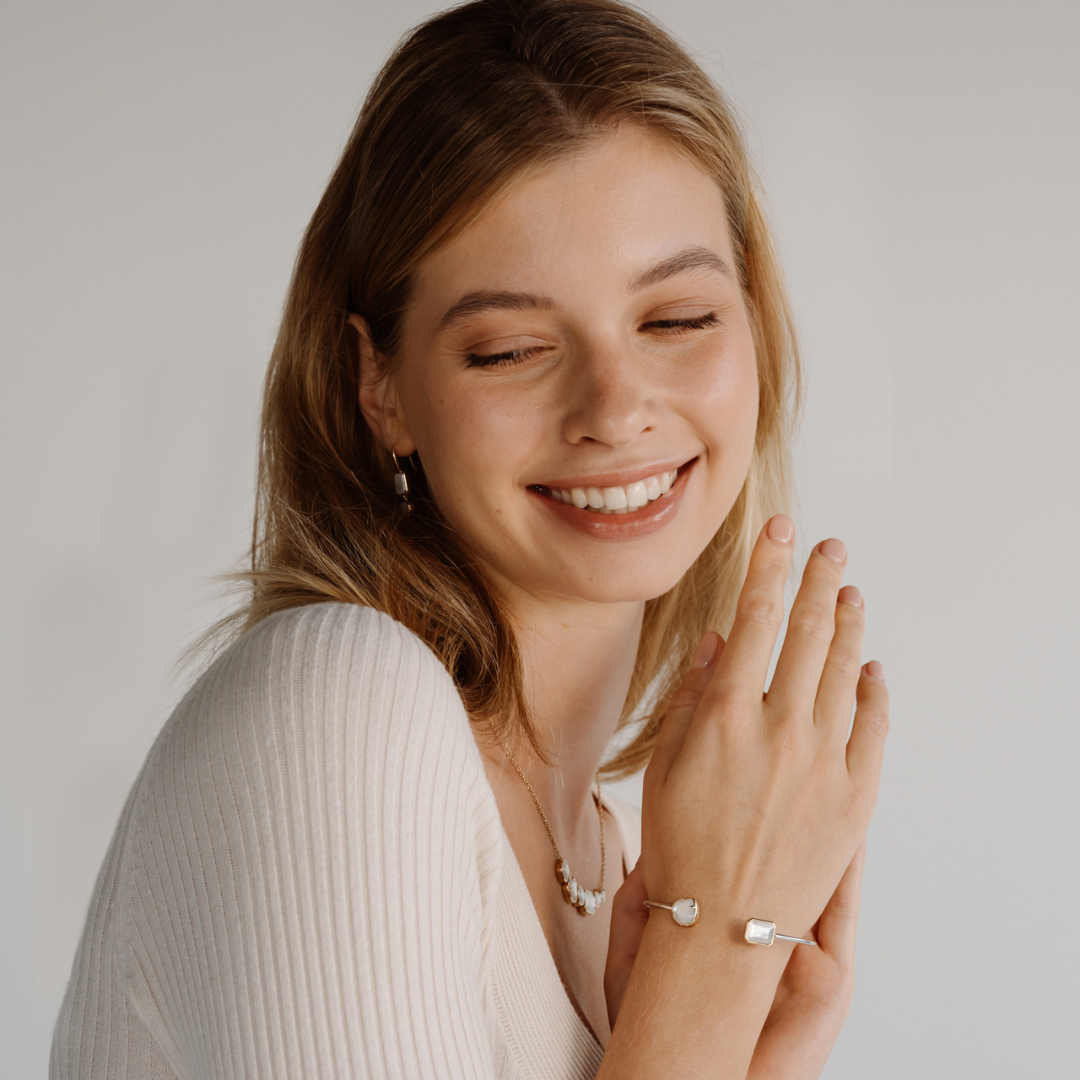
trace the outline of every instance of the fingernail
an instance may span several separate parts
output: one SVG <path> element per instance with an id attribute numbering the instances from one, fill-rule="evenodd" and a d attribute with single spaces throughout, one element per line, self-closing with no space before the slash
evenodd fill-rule
<path id="1" fill-rule="evenodd" d="M 846 547 L 841 541 L 835 538 L 831 538 L 821 542 L 818 548 L 820 554 L 841 564 L 846 556 Z"/>
<path id="2" fill-rule="evenodd" d="M 838 603 L 848 604 L 859 608 L 863 608 L 863 598 L 859 589 L 851 585 L 842 587 L 837 595 Z"/>
<path id="3" fill-rule="evenodd" d="M 697 668 L 706 668 L 715 658 L 719 642 L 719 636 L 713 632 L 708 632 L 703 638 L 693 658 L 692 667 Z"/>
<path id="4" fill-rule="evenodd" d="M 783 514 L 779 514 L 771 518 L 767 526 L 767 534 L 771 540 L 783 543 L 788 543 L 792 540 L 794 533 L 794 522 L 790 516 Z"/>
<path id="5" fill-rule="evenodd" d="M 880 680 L 884 680 L 884 673 L 882 664 L 876 660 L 870 660 L 864 667 L 865 672 L 869 676 Z"/>

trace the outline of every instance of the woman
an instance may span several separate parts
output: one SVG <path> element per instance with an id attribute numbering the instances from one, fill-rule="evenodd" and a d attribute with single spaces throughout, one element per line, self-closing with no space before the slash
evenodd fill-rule
<path id="1" fill-rule="evenodd" d="M 641 15 L 611 0 L 480 0 L 434 18 L 410 35 L 383 68 L 304 240 L 266 386 L 256 538 L 243 632 L 190 691 L 160 735 L 130 796 L 102 872 L 55 1036 L 53 1077 L 494 1077 L 817 1076 L 849 1005 L 862 846 L 875 795 L 888 707 L 879 664 L 859 665 L 864 606 L 856 588 L 841 585 L 844 545 L 827 539 L 811 552 L 768 695 L 762 693 L 780 624 L 795 532 L 786 505 L 786 447 L 798 371 L 782 286 L 738 133 L 719 94 L 683 50 Z M 642 820 L 600 792 L 598 772 L 629 773 L 647 763 Z M 611 738 L 623 726 L 633 735 L 605 762 Z"/>

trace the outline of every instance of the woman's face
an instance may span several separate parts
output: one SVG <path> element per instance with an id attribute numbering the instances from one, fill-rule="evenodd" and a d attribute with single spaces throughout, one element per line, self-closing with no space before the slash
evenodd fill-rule
<path id="1" fill-rule="evenodd" d="M 397 455 L 417 452 L 433 496 L 445 517 L 503 587 L 533 594 L 604 602 L 645 600 L 663 593 L 679 580 L 718 529 L 744 483 L 754 443 L 758 403 L 755 354 L 744 298 L 737 277 L 722 195 L 712 179 L 665 143 L 631 126 L 593 141 L 575 155 L 530 173 L 420 267 L 402 328 L 400 361 L 381 389 L 361 391 L 364 412 Z"/>

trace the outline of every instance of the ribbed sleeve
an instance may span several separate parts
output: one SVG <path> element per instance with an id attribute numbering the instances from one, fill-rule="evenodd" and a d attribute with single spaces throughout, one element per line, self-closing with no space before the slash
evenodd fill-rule
<path id="1" fill-rule="evenodd" d="M 495 1077 L 495 1026 L 490 972 L 505 834 L 454 683 L 424 643 L 385 615 L 355 606 L 322 604 L 278 614 L 242 638 L 196 683 L 160 735 L 129 799 L 102 871 L 53 1042 L 52 1080 L 175 1078 L 179 1080 L 350 1080 L 361 1077 Z"/>

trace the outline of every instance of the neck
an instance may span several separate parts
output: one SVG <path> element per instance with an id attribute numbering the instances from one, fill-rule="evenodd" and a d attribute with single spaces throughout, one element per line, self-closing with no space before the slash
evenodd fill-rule
<path id="1" fill-rule="evenodd" d="M 526 697 L 536 729 L 553 762 L 546 766 L 524 741 L 513 746 L 514 756 L 536 790 L 555 829 L 564 835 L 576 833 L 579 827 L 595 828 L 592 792 L 597 770 L 621 715 L 633 670 L 644 611 L 644 602 L 602 604 L 556 598 L 546 598 L 512 592 L 505 596 L 516 630 L 523 661 Z M 496 758 L 503 752 L 496 748 L 492 752 Z"/>

